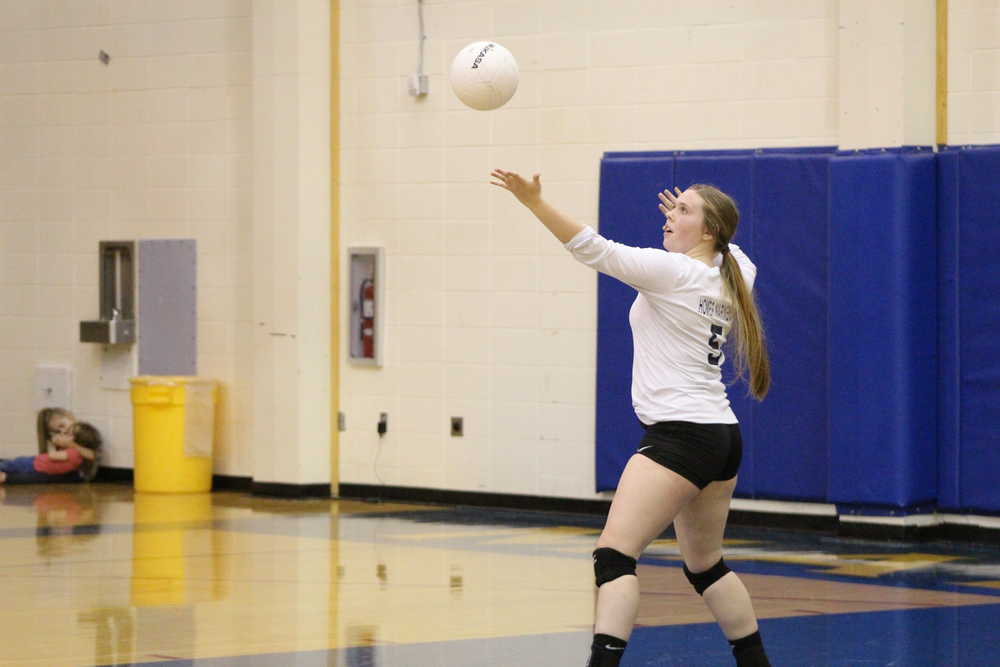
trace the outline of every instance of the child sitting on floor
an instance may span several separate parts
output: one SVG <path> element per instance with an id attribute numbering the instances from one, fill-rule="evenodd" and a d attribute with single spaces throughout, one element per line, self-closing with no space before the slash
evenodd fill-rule
<path id="1" fill-rule="evenodd" d="M 33 456 L 19 457 L 12 459 L 0 459 L 0 484 L 9 483 L 41 483 L 58 482 L 67 483 L 82 480 L 92 480 L 97 468 L 97 455 L 102 443 L 101 435 L 92 425 L 81 422 L 67 425 L 57 431 L 52 431 L 46 442 L 46 452 Z"/>

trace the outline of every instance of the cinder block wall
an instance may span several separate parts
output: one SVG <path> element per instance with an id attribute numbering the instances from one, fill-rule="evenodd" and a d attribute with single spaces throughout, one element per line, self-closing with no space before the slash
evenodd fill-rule
<path id="1" fill-rule="evenodd" d="M 992 144 L 1000 142 L 1000 3 L 974 0 L 949 0 L 948 59 L 948 143 L 953 145 L 974 144 Z"/>
<path id="2" fill-rule="evenodd" d="M 0 423 L 0 457 L 28 454 L 35 450 L 32 384 L 36 364 L 60 363 L 73 367 L 72 407 L 80 418 L 92 421 L 107 435 L 106 464 L 125 468 L 132 465 L 131 409 L 127 390 L 103 388 L 106 359 L 100 345 L 78 343 L 78 322 L 99 317 L 97 247 L 99 240 L 183 237 L 198 241 L 198 365 L 200 373 L 223 381 L 216 470 L 224 474 L 247 474 L 250 449 L 242 446 L 249 414 L 247 386 L 245 333 L 250 328 L 251 46 L 250 1 L 178 2 L 11 2 L 0 5 Z M 112 56 L 107 66 L 97 60 L 102 49 Z"/>

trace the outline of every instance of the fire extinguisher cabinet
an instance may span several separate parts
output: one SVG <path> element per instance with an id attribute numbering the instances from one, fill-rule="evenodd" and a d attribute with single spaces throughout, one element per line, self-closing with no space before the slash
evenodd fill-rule
<path id="1" fill-rule="evenodd" d="M 379 247 L 353 247 L 348 249 L 348 300 L 350 311 L 349 357 L 352 362 L 363 365 L 382 366 L 382 332 L 384 328 L 383 298 L 384 284 L 383 249 Z"/>

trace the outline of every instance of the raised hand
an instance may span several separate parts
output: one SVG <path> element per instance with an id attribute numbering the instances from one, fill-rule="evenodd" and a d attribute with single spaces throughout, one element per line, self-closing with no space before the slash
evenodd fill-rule
<path id="1" fill-rule="evenodd" d="M 683 193 L 676 185 L 674 188 L 674 192 L 671 192 L 669 188 L 658 194 L 659 198 L 661 202 L 658 207 L 666 218 L 669 212 L 675 207 L 677 198 Z"/>
<path id="2" fill-rule="evenodd" d="M 523 204 L 529 207 L 539 202 L 541 198 L 540 174 L 534 174 L 530 182 L 515 172 L 495 168 L 491 173 L 492 180 L 491 184 L 509 191 Z"/>

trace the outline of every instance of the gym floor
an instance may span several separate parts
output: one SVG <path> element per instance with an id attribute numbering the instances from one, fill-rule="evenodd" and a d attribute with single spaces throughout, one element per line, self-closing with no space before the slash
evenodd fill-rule
<path id="1" fill-rule="evenodd" d="M 125 484 L 0 486 L 0 647 L 0 665 L 156 665 L 377 667 L 584 666 L 589 652 L 594 596 L 591 552 L 604 518 L 598 516 L 333 500 L 276 500 L 229 492 L 185 495 L 137 495 Z M 966 544 L 845 540 L 822 534 L 730 527 L 726 562 L 741 575 L 753 598 L 768 651 L 774 665 L 995 665 L 1000 663 L 1000 549 Z M 653 543 L 638 565 L 644 599 L 623 665 L 733 665 L 727 645 L 701 601 L 682 576 L 676 544 L 668 536 Z"/>

